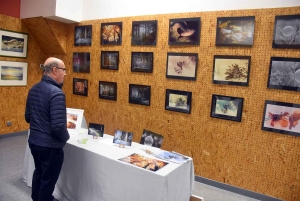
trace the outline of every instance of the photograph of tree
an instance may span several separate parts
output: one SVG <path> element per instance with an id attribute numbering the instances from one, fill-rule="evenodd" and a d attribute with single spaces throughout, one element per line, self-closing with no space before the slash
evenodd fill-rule
<path id="1" fill-rule="evenodd" d="M 129 103 L 131 103 L 145 105 L 149 106 L 150 104 L 151 91 L 151 87 L 146 85 L 141 85 L 129 84 Z"/>
<path id="2" fill-rule="evenodd" d="M 133 21 L 132 24 L 132 30 L 131 41 L 131 45 L 150 45 L 154 46 L 156 45 L 157 35 L 157 20 L 153 20 L 155 21 Z"/>
<path id="3" fill-rule="evenodd" d="M 75 26 L 74 35 L 74 46 L 91 46 L 92 40 L 92 25 L 87 25 L 85 26 Z"/>
<path id="4" fill-rule="evenodd" d="M 138 72 L 147 72 L 152 73 L 153 71 L 153 53 L 151 52 L 132 52 L 131 63 L 131 71 Z"/>
<path id="5" fill-rule="evenodd" d="M 102 23 L 101 26 L 101 45 L 121 45 L 122 43 L 122 22 L 113 22 L 111 23 Z"/>
<path id="6" fill-rule="evenodd" d="M 282 89 L 285 90 L 299 91 L 300 89 L 300 58 L 293 58 L 275 57 L 271 57 L 269 76 L 268 84 L 268 88 Z"/>

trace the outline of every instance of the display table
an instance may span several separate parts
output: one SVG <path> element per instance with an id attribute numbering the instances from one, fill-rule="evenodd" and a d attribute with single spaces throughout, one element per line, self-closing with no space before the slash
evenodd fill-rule
<path id="1" fill-rule="evenodd" d="M 105 134 L 103 138 L 93 139 L 91 135 L 83 134 L 72 134 L 64 149 L 65 156 L 62 170 L 57 183 L 53 194 L 55 198 L 61 201 L 130 201 L 134 200 L 141 201 L 188 201 L 192 193 L 194 182 L 194 169 L 192 159 L 182 164 L 171 163 L 160 169 L 155 172 L 140 168 L 136 166 L 117 160 L 135 153 L 152 158 L 155 158 L 145 152 L 145 145 L 141 145 L 133 142 L 131 147 L 120 148 L 118 145 L 112 143 L 112 136 Z M 28 145 L 26 148 L 23 172 L 23 178 L 27 185 L 31 187 L 32 174 L 34 170 L 34 163 Z M 87 144 L 79 144 L 78 141 L 84 138 L 88 138 Z"/>

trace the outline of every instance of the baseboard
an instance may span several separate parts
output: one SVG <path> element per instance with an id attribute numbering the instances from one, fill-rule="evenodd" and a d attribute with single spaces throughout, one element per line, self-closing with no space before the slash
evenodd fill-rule
<path id="1" fill-rule="evenodd" d="M 22 131 L 6 134 L 4 134 L 0 135 L 0 139 L 11 137 L 13 137 L 23 135 L 28 135 L 28 130 L 24 130 L 26 131 Z"/>
<path id="2" fill-rule="evenodd" d="M 268 201 L 283 201 L 283 200 L 276 198 L 272 197 L 262 194 L 247 190 L 233 186 L 223 183 L 208 179 L 203 177 L 197 176 L 195 176 L 195 181 L 208 185 L 219 188 L 225 190 L 235 193 L 252 198 L 259 200 Z"/>

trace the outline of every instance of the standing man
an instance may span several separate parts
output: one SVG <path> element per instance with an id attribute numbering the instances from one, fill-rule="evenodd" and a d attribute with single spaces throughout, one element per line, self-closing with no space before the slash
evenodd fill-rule
<path id="1" fill-rule="evenodd" d="M 32 185 L 32 196 L 33 201 L 52 201 L 53 197 L 52 194 L 60 173 L 64 158 L 63 148 L 69 138 L 69 135 L 66 124 L 66 106 L 65 95 L 61 89 L 63 85 L 64 77 L 66 74 L 66 68 L 63 61 L 56 58 L 50 57 L 45 62 L 43 66 L 44 70 L 44 74 L 40 82 L 34 85 L 29 91 L 26 103 L 25 119 L 27 123 L 30 123 L 30 133 L 28 141 L 35 164 L 35 170 L 33 174 Z"/>

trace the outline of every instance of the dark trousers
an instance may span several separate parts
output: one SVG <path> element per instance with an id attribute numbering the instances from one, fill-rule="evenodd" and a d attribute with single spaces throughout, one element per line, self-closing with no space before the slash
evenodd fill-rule
<path id="1" fill-rule="evenodd" d="M 32 185 L 32 193 L 31 198 L 32 196 L 33 201 L 52 201 L 53 199 L 52 192 L 53 194 L 54 189 L 60 173 L 64 158 L 64 153 L 62 148 L 53 148 L 43 147 L 35 145 L 28 143 L 35 163 L 35 170 L 33 174 Z"/>

